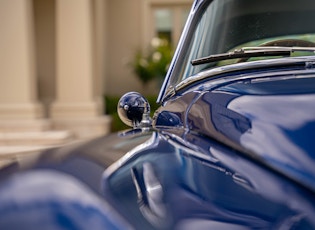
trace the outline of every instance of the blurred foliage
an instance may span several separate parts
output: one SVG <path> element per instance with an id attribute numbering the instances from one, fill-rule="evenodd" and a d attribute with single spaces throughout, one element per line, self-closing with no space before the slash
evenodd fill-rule
<path id="1" fill-rule="evenodd" d="M 147 50 L 141 51 L 136 52 L 134 57 L 131 63 L 130 63 L 133 70 L 136 75 L 142 83 L 145 88 L 146 84 L 155 79 L 162 81 L 166 74 L 173 55 L 173 50 L 170 44 L 167 39 L 157 38 L 153 38 L 151 43 Z M 126 129 L 130 129 L 131 127 L 126 126 L 120 119 L 117 112 L 117 105 L 120 97 L 112 96 L 104 96 L 105 110 L 106 114 L 111 115 L 112 119 L 111 131 L 114 132 Z M 157 96 L 155 95 L 146 95 L 146 98 L 150 104 L 151 108 L 151 117 L 153 116 L 154 112 L 159 106 L 156 102 Z"/>
<path id="2" fill-rule="evenodd" d="M 128 126 L 123 123 L 120 119 L 117 112 L 117 107 L 120 97 L 112 96 L 104 96 L 105 110 L 106 114 L 111 115 L 112 119 L 111 130 L 112 132 L 116 132 L 122 130 L 129 129 L 132 128 Z M 150 95 L 152 96 L 147 96 L 146 98 L 150 104 L 151 108 L 151 117 L 153 116 L 154 112 L 159 106 L 156 102 L 157 96 L 155 95 Z"/>
<path id="3" fill-rule="evenodd" d="M 144 86 L 149 82 L 156 78 L 160 79 L 165 77 L 166 74 L 173 55 L 173 50 L 167 39 L 155 38 L 151 41 L 150 47 L 144 52 L 140 50 L 136 52 L 133 60 L 131 64 L 134 72 L 139 79 L 143 84 Z"/>

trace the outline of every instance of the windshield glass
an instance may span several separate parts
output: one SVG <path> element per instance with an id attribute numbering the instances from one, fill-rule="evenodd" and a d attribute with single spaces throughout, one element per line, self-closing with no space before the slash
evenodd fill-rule
<path id="1" fill-rule="evenodd" d="M 181 50 L 177 59 L 170 83 L 174 86 L 189 77 L 201 71 L 238 62 L 239 60 L 223 60 L 193 66 L 190 61 L 211 55 L 229 52 L 242 47 L 251 46 L 260 46 L 264 45 L 273 46 L 281 46 L 308 47 L 315 46 L 315 0 L 213 0 L 202 4 L 197 10 L 192 20 Z M 311 52 L 306 54 L 302 52 L 299 54 L 295 53 L 292 55 L 315 55 Z M 249 58 L 242 61 L 252 61 L 257 59 L 253 58 Z M 268 59 L 276 57 L 261 57 L 259 59 Z"/>

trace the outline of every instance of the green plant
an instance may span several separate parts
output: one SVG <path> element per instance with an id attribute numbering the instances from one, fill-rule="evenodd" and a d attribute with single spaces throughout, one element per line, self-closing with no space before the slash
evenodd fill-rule
<path id="1" fill-rule="evenodd" d="M 159 78 L 163 78 L 166 74 L 168 68 L 172 58 L 173 52 L 172 47 L 166 39 L 154 38 L 151 42 L 150 47 L 145 52 L 141 51 L 136 52 L 132 63 L 132 67 L 136 75 L 140 80 L 144 86 L 149 82 L 154 79 Z"/>

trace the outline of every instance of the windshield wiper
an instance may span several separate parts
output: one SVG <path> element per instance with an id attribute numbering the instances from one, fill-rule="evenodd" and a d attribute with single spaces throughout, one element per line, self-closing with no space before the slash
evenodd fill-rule
<path id="1" fill-rule="evenodd" d="M 283 47 L 271 46 L 268 46 L 264 47 L 245 47 L 231 52 L 219 54 L 216 54 L 201 58 L 190 61 L 192 65 L 198 65 L 225 60 L 239 58 L 245 58 L 247 59 L 253 57 L 277 56 L 290 56 L 291 52 L 298 51 L 315 52 L 315 48 L 313 47 Z"/>

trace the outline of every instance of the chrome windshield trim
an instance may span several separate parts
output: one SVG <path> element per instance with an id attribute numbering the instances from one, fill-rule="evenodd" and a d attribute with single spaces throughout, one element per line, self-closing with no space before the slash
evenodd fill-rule
<path id="1" fill-rule="evenodd" d="M 185 47 L 184 44 L 186 42 L 187 36 L 189 33 L 191 29 L 190 27 L 194 17 L 195 17 L 196 12 L 202 3 L 206 1 L 207 0 L 195 0 L 193 4 L 186 22 L 180 38 L 170 65 L 170 67 L 174 67 L 180 55 L 180 54 Z M 156 102 L 159 104 L 163 102 L 169 93 L 173 91 L 174 87 L 170 85 L 170 81 L 172 77 L 174 71 L 170 68 L 167 73 L 164 80 L 161 88 Z M 208 0 L 211 1 L 213 0 Z"/>

